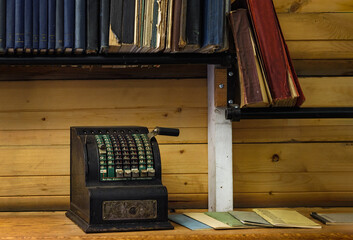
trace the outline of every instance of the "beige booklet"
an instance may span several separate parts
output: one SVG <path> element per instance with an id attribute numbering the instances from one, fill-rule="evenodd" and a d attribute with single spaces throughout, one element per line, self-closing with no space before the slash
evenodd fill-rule
<path id="1" fill-rule="evenodd" d="M 235 227 L 232 227 L 226 224 L 211 217 L 203 213 L 184 213 L 184 215 L 185 215 L 196 220 L 213 228 L 217 230 L 226 229 L 232 229 Z"/>
<path id="2" fill-rule="evenodd" d="M 276 227 L 285 227 L 306 228 L 321 228 L 321 225 L 316 223 L 313 221 L 294 210 L 271 209 L 270 209 L 253 209 L 256 213 L 262 217 L 267 221 Z"/>

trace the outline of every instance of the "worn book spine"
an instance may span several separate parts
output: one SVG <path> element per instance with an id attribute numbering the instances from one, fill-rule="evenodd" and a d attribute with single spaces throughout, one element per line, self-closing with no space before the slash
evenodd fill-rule
<path id="1" fill-rule="evenodd" d="M 56 25 L 56 0 L 48 0 L 48 50 L 49 54 L 53 54 L 55 50 L 55 46 L 56 30 L 55 31 Z"/>
<path id="2" fill-rule="evenodd" d="M 48 0 L 40 0 L 39 3 L 39 37 L 40 35 L 39 44 L 39 49 L 40 53 L 46 53 L 48 49 Z"/>
<path id="3" fill-rule="evenodd" d="M 15 1 L 13 0 L 7 0 L 6 5 L 6 49 L 7 53 L 12 54 L 14 53 L 15 39 Z"/>
<path id="4" fill-rule="evenodd" d="M 33 47 L 32 52 L 34 53 L 38 53 L 39 49 L 39 0 L 33 0 L 33 39 Z"/>
<path id="5" fill-rule="evenodd" d="M 19 54 L 23 53 L 24 43 L 24 0 L 15 0 L 15 43 L 14 47 L 16 51 L 17 54 Z"/>
<path id="6" fill-rule="evenodd" d="M 122 31 L 123 23 L 122 25 L 123 15 L 123 0 L 113 0 L 115 1 L 111 1 L 110 7 L 110 11 L 109 38 L 109 53 L 116 53 L 120 50 L 122 42 Z M 129 1 L 133 1 L 131 0 L 126 0 Z"/>
<path id="7" fill-rule="evenodd" d="M 99 25 L 99 15 L 100 1 L 94 0 L 87 0 L 86 12 L 87 16 L 86 39 L 87 44 L 86 49 L 86 53 L 89 54 L 94 54 L 98 52 L 99 37 L 99 31 L 98 33 Z"/>
<path id="8" fill-rule="evenodd" d="M 172 31 L 173 21 L 173 6 L 174 2 L 173 0 L 169 0 L 167 4 L 167 14 L 166 31 L 165 49 L 164 51 L 165 53 L 169 53 L 171 50 Z"/>
<path id="9" fill-rule="evenodd" d="M 100 51 L 101 53 L 105 53 L 108 51 L 109 47 L 109 31 L 110 7 L 110 0 L 101 0 L 100 3 Z"/>
<path id="10" fill-rule="evenodd" d="M 26 53 L 30 53 L 32 52 L 33 44 L 33 1 L 31 0 L 25 0 L 24 19 L 24 49 Z"/>
<path id="11" fill-rule="evenodd" d="M 154 0 L 153 2 L 152 15 L 153 15 L 152 20 L 152 34 L 151 41 L 150 45 L 151 47 L 150 51 L 152 51 L 156 48 L 157 40 L 157 30 L 158 12 L 158 0 Z"/>
<path id="12" fill-rule="evenodd" d="M 125 0 L 123 1 L 122 24 L 122 35 L 121 43 L 122 45 L 119 51 L 119 52 L 123 52 L 126 53 L 134 50 L 136 46 L 134 44 L 135 24 L 135 1 L 133 0 Z"/>
<path id="13" fill-rule="evenodd" d="M 75 30 L 74 45 L 75 53 L 77 54 L 81 54 L 83 53 L 85 49 L 86 33 L 86 0 L 75 0 Z"/>
<path id="14" fill-rule="evenodd" d="M 213 23 L 216 23 L 214 35 L 214 43 L 216 46 L 216 51 L 220 50 L 223 46 L 224 40 L 224 33 L 223 35 L 224 27 L 225 11 L 224 0 L 220 1 L 216 1 L 215 13 L 216 21 Z"/>
<path id="15" fill-rule="evenodd" d="M 215 44 L 214 37 L 216 33 L 216 28 L 215 30 L 217 20 L 216 15 L 216 2 L 213 0 L 205 0 L 204 2 L 204 6 L 203 11 L 204 9 L 203 20 L 203 41 L 202 48 L 198 51 L 206 53 L 210 52 L 214 52 L 215 48 Z"/>
<path id="16" fill-rule="evenodd" d="M 6 49 L 6 0 L 0 0 L 0 54 L 4 54 Z"/>
<path id="17" fill-rule="evenodd" d="M 64 36 L 64 0 L 56 0 L 56 6 L 55 13 L 56 11 L 55 18 L 55 50 L 57 54 L 59 54 L 63 52 Z"/>
<path id="18" fill-rule="evenodd" d="M 186 23 L 185 35 L 186 37 L 186 44 L 183 51 L 192 52 L 200 48 L 201 44 L 201 0 L 195 0 L 193 1 L 187 1 Z"/>
<path id="19" fill-rule="evenodd" d="M 74 46 L 74 39 L 75 11 L 75 1 L 73 0 L 64 0 L 64 51 L 67 55 L 68 54 L 72 53 Z"/>
<path id="20" fill-rule="evenodd" d="M 179 47 L 180 29 L 180 22 L 181 14 L 182 0 L 174 0 L 173 19 L 172 35 L 172 39 L 171 52 L 177 52 L 179 51 Z"/>

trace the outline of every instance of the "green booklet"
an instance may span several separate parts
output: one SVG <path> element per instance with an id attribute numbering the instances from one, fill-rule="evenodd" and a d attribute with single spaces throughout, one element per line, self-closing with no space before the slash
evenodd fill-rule
<path id="1" fill-rule="evenodd" d="M 205 214 L 213 218 L 230 226 L 236 228 L 248 228 L 252 226 L 250 226 L 244 225 L 244 224 L 239 221 L 239 220 L 235 218 L 230 214 L 227 212 L 206 212 Z"/>

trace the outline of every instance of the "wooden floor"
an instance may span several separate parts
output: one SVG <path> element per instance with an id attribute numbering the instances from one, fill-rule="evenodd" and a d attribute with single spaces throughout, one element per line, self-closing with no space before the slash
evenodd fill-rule
<path id="1" fill-rule="evenodd" d="M 159 239 L 167 240 L 176 239 L 200 239 L 204 240 L 211 239 L 296 239 L 304 240 L 323 239 L 353 239 L 353 226 L 327 226 L 323 225 L 321 229 L 278 229 L 254 229 L 222 230 L 212 230 L 192 231 L 179 225 L 173 223 L 175 230 L 159 231 L 133 232 L 105 233 L 101 234 L 86 234 L 65 216 L 65 212 L 0 212 L 0 239 L 140 239 L 138 240 Z M 297 210 L 307 216 L 312 211 L 324 212 L 345 211 L 353 212 L 353 208 L 325 209 L 319 209 L 312 208 L 308 209 L 299 209 Z"/>

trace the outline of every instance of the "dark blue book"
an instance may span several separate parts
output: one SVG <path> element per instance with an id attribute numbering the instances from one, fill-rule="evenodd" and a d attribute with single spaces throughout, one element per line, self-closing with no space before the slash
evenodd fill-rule
<path id="1" fill-rule="evenodd" d="M 54 53 L 55 49 L 55 36 L 56 30 L 55 32 L 56 24 L 56 0 L 48 0 L 48 50 L 50 54 Z"/>
<path id="2" fill-rule="evenodd" d="M 56 0 L 56 16 L 55 39 L 55 49 L 57 53 L 61 53 L 63 51 L 64 45 L 63 46 L 64 42 L 64 0 Z"/>
<path id="3" fill-rule="evenodd" d="M 75 15 L 75 1 L 73 0 L 64 0 L 64 49 L 65 53 L 71 53 L 74 47 L 74 35 Z"/>
<path id="4" fill-rule="evenodd" d="M 13 0 L 7 0 L 6 5 L 6 51 L 11 54 L 14 53 L 15 37 L 15 1 Z"/>
<path id="5" fill-rule="evenodd" d="M 46 53 L 48 49 L 48 0 L 39 0 L 39 37 L 40 35 L 39 43 L 39 47 L 40 53 Z"/>
<path id="6" fill-rule="evenodd" d="M 107 51 L 109 48 L 109 35 L 110 15 L 110 0 L 101 0 L 100 3 L 100 52 L 103 53 L 107 52 Z"/>
<path id="7" fill-rule="evenodd" d="M 33 53 L 37 53 L 39 49 L 39 0 L 33 0 Z"/>
<path id="8" fill-rule="evenodd" d="M 99 21 L 100 5 L 99 1 L 95 0 L 87 0 L 86 12 L 87 16 L 87 22 L 86 43 L 86 53 L 89 54 L 94 54 L 98 52 L 99 36 Z"/>
<path id="9" fill-rule="evenodd" d="M 15 0 L 15 45 L 14 47 L 17 53 L 23 53 L 24 43 L 24 0 Z"/>
<path id="10" fill-rule="evenodd" d="M 85 50 L 86 34 L 86 0 L 75 0 L 75 41 L 74 45 L 75 53 L 80 54 Z"/>
<path id="11" fill-rule="evenodd" d="M 30 53 L 32 51 L 33 45 L 33 1 L 31 0 L 25 0 L 24 20 L 24 48 L 26 53 Z"/>
<path id="12" fill-rule="evenodd" d="M 1 54 L 5 53 L 6 45 L 6 0 L 0 0 L 0 54 Z"/>

